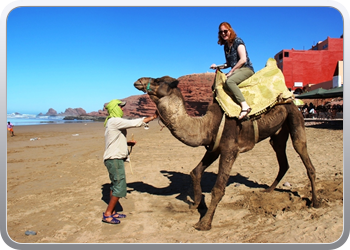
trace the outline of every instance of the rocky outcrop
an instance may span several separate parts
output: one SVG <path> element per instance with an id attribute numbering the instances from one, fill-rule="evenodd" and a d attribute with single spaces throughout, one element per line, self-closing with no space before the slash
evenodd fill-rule
<path id="1" fill-rule="evenodd" d="M 208 105 L 212 103 L 213 99 L 212 88 L 211 88 L 213 84 L 215 75 L 214 73 L 205 73 L 201 74 L 195 74 L 184 76 L 179 78 L 179 84 L 178 86 L 180 89 L 184 98 L 187 110 L 190 116 L 201 116 L 205 114 L 207 109 Z"/>
<path id="2" fill-rule="evenodd" d="M 183 76 L 178 78 L 179 82 L 178 87 L 181 91 L 185 101 L 186 108 L 190 116 L 201 116 L 205 114 L 208 106 L 213 100 L 212 91 L 211 87 L 214 81 L 215 73 L 203 73 L 201 74 L 194 74 Z M 123 99 L 127 104 L 124 109 L 124 116 L 129 117 L 137 117 L 148 116 L 153 115 L 156 110 L 156 105 L 152 101 L 147 94 L 142 94 L 144 95 L 133 96 Z"/>
<path id="3" fill-rule="evenodd" d="M 52 108 L 51 107 L 45 115 L 49 116 L 53 116 L 57 115 L 57 111 Z"/>
<path id="4" fill-rule="evenodd" d="M 72 109 L 73 108 L 67 108 L 65 111 L 65 112 L 58 114 L 61 116 L 82 116 L 86 115 L 86 111 L 84 109 L 80 108 L 76 108 Z"/>
<path id="5" fill-rule="evenodd" d="M 46 114 L 41 114 L 43 113 L 38 114 L 38 116 L 83 116 L 87 115 L 86 111 L 84 109 L 80 108 L 68 108 L 64 111 L 66 112 L 57 113 L 57 111 L 52 108 L 50 108 Z"/>
<path id="6" fill-rule="evenodd" d="M 65 120 L 84 120 L 101 121 L 105 121 L 106 116 L 94 116 L 86 115 L 84 116 L 66 116 L 62 119 Z"/>
<path id="7" fill-rule="evenodd" d="M 99 110 L 98 111 L 94 111 L 86 114 L 88 115 L 86 116 L 93 116 L 100 117 L 104 117 L 108 116 L 108 112 L 107 111 Z"/>

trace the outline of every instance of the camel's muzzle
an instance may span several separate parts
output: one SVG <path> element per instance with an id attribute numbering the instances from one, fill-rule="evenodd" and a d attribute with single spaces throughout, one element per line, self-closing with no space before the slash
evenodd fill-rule
<path id="1" fill-rule="evenodd" d="M 144 79 L 140 79 L 134 83 L 134 85 L 137 89 L 142 91 L 146 93 L 149 93 L 151 90 L 151 78 L 149 78 L 148 83 L 144 83 L 143 80 Z"/>
<path id="2" fill-rule="evenodd" d="M 136 81 L 134 84 L 134 87 L 139 90 L 144 92 L 145 94 L 146 92 L 146 90 L 144 86 L 140 81 Z"/>

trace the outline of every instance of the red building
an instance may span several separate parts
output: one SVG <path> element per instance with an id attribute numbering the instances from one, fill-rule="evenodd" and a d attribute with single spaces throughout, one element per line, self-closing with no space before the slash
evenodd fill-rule
<path id="1" fill-rule="evenodd" d="M 309 50 L 283 50 L 275 55 L 275 59 L 279 68 L 280 68 L 284 75 L 287 87 L 296 93 L 301 92 L 306 89 L 310 90 L 310 86 L 317 84 L 321 87 L 328 89 L 335 87 L 341 86 L 343 79 L 342 75 L 343 69 L 339 69 L 343 60 L 343 36 L 340 38 L 331 38 L 329 37 L 324 41 L 318 43 Z M 316 85 L 311 89 L 315 89 Z"/>

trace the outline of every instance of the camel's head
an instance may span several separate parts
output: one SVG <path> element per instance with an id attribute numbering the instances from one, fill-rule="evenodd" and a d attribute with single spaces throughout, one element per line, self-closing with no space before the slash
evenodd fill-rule
<path id="1" fill-rule="evenodd" d="M 179 83 L 177 79 L 172 78 L 168 76 L 166 76 L 159 78 L 155 78 L 145 77 L 138 79 L 134 84 L 135 88 L 144 92 L 148 94 L 153 101 L 157 104 L 159 99 L 172 93 L 174 88 L 177 88 L 178 83 Z"/>

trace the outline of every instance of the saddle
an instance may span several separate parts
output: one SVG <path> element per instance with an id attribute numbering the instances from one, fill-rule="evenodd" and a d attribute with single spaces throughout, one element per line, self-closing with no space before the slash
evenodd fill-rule
<path id="1" fill-rule="evenodd" d="M 294 98 L 294 96 L 287 88 L 283 74 L 279 68 L 278 68 L 275 59 L 269 58 L 264 68 L 257 72 L 252 76 L 241 83 L 239 87 L 248 104 L 252 109 L 252 110 L 248 117 L 258 116 L 264 113 L 276 104 L 280 104 L 292 102 Z M 226 83 L 227 76 L 218 69 L 216 73 L 213 89 L 214 98 L 215 98 L 225 113 L 229 117 L 238 117 L 241 111 L 241 106 L 235 102 L 232 95 L 228 89 Z"/>

